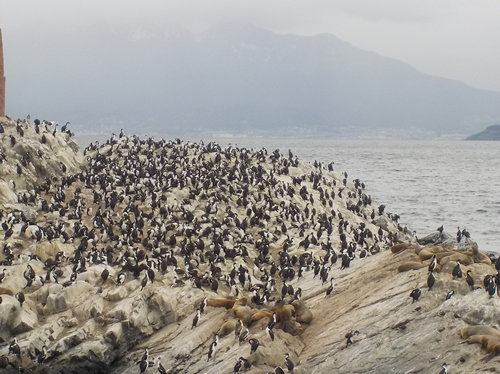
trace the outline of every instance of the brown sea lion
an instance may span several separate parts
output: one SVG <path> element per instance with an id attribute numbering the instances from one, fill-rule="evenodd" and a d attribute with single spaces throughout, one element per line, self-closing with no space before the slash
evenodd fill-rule
<path id="1" fill-rule="evenodd" d="M 430 259 L 435 255 L 437 256 L 439 253 L 448 252 L 450 250 L 439 246 L 427 246 L 429 247 L 424 247 L 419 253 L 419 257 L 421 261 L 424 261 Z"/>
<path id="2" fill-rule="evenodd" d="M 401 252 L 406 249 L 409 248 L 410 244 L 408 243 L 400 243 L 391 247 L 391 251 L 393 254 L 397 254 L 397 253 Z"/>
<path id="3" fill-rule="evenodd" d="M 486 325 L 470 325 L 463 328 L 462 327 L 461 334 L 462 338 L 466 339 L 474 335 L 490 335 L 495 336 L 500 338 L 500 330 L 498 330 L 490 326 Z"/>
<path id="4" fill-rule="evenodd" d="M 207 306 L 218 307 L 226 307 L 224 308 L 229 309 L 233 308 L 234 304 L 235 304 L 236 300 L 224 299 L 214 299 L 210 300 L 207 300 Z"/>
<path id="5" fill-rule="evenodd" d="M 309 324 L 312 322 L 313 316 L 313 315 L 311 311 L 302 300 L 295 300 L 292 304 L 295 310 L 296 316 L 295 318 L 297 322 Z"/>
<path id="6" fill-rule="evenodd" d="M 238 318 L 242 320 L 244 324 L 248 326 L 252 323 L 252 310 L 249 306 L 235 305 L 231 310 L 235 315 Z"/>
<path id="7" fill-rule="evenodd" d="M 0 294 L 4 294 L 14 296 L 14 295 L 13 291 L 7 288 L 1 287 L 0 288 Z"/>
<path id="8" fill-rule="evenodd" d="M 227 335 L 234 331 L 237 325 L 238 325 L 238 321 L 235 319 L 229 319 L 223 323 L 217 333 L 220 337 L 226 336 Z"/>
<path id="9" fill-rule="evenodd" d="M 443 266 L 449 262 L 456 262 L 458 259 L 462 265 L 470 265 L 474 262 L 472 258 L 469 256 L 465 254 L 461 253 L 452 253 L 451 255 L 444 257 L 440 261 L 438 257 L 438 261 L 442 267 Z"/>
<path id="10" fill-rule="evenodd" d="M 427 267 L 427 265 L 420 263 L 422 262 L 411 261 L 410 262 L 406 262 L 399 265 L 398 266 L 397 268 L 398 272 L 405 272 L 411 270 L 416 270 Z"/>
<path id="11" fill-rule="evenodd" d="M 273 313 L 272 311 L 263 309 L 264 310 L 253 311 L 252 317 L 252 321 L 256 321 L 265 318 L 271 318 Z"/>
<path id="12" fill-rule="evenodd" d="M 276 314 L 276 318 L 277 322 L 285 322 L 291 320 L 292 316 L 296 315 L 295 314 L 295 308 L 291 305 L 285 305 L 285 306 L 273 309 L 273 310 Z"/>

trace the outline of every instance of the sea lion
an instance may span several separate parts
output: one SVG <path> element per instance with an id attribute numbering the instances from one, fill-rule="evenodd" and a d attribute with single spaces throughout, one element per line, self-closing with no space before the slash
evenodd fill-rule
<path id="1" fill-rule="evenodd" d="M 263 309 L 264 310 L 253 311 L 252 317 L 252 321 L 256 321 L 265 318 L 271 318 L 273 314 L 273 312 L 272 311 Z"/>
<path id="2" fill-rule="evenodd" d="M 500 330 L 498 330 L 490 326 L 486 325 L 470 325 L 463 328 L 462 327 L 461 334 L 462 338 L 466 339 L 474 335 L 491 335 L 500 338 Z"/>
<path id="3" fill-rule="evenodd" d="M 442 266 L 449 262 L 455 262 L 458 260 L 463 265 L 470 265 L 473 263 L 473 259 L 469 256 L 463 253 L 454 253 L 444 257 L 440 261 L 438 257 L 439 264 Z"/>
<path id="4" fill-rule="evenodd" d="M 235 315 L 235 316 L 243 321 L 245 325 L 249 326 L 252 322 L 252 310 L 249 306 L 235 305 L 231 310 Z"/>
<path id="5" fill-rule="evenodd" d="M 296 321 L 302 323 L 309 324 L 312 322 L 313 316 L 312 312 L 310 310 L 302 300 L 295 300 L 292 304 L 295 310 L 295 312 L 296 318 L 295 316 Z"/>
<path id="6" fill-rule="evenodd" d="M 423 261 L 427 260 L 440 253 L 447 252 L 449 252 L 449 250 L 445 248 L 438 246 L 427 246 L 429 247 L 424 247 L 418 254 L 421 261 Z"/>
<path id="7" fill-rule="evenodd" d="M 233 308 L 234 304 L 235 304 L 236 300 L 224 299 L 214 299 L 210 300 L 207 300 L 207 306 L 218 307 L 226 307 L 224 308 L 229 309 Z"/>
<path id="8" fill-rule="evenodd" d="M 409 248 L 410 244 L 408 243 L 400 243 L 391 247 L 391 251 L 393 254 L 397 254 L 397 253 L 401 252 L 406 249 Z"/>
<path id="9" fill-rule="evenodd" d="M 411 270 L 416 270 L 427 267 L 427 265 L 420 263 L 422 262 L 417 262 L 411 261 L 410 262 L 406 262 L 399 265 L 398 266 L 397 268 L 398 272 L 405 272 Z"/>
<path id="10" fill-rule="evenodd" d="M 220 337 L 226 336 L 227 335 L 234 331 L 237 325 L 238 325 L 238 321 L 235 319 L 229 319 L 223 323 L 217 333 Z"/>
<path id="11" fill-rule="evenodd" d="M 276 321 L 279 322 L 285 322 L 291 320 L 292 316 L 296 315 L 295 314 L 295 309 L 292 304 L 291 306 L 289 304 L 282 307 L 276 308 L 272 310 L 276 313 Z"/>
<path id="12" fill-rule="evenodd" d="M 4 294 L 14 296 L 14 295 L 13 291 L 7 288 L 1 287 L 0 288 L 0 294 Z"/>

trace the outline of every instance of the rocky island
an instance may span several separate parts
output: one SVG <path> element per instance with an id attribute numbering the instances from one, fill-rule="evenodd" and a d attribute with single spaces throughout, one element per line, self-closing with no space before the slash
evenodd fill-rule
<path id="1" fill-rule="evenodd" d="M 499 300 L 497 292 L 499 262 L 480 252 L 476 243 L 466 237 L 459 243 L 440 230 L 428 245 L 420 245 L 409 229 L 398 224 L 398 215 L 373 202 L 363 183 L 333 171 L 333 164 L 305 163 L 289 152 L 223 147 L 215 143 L 197 143 L 122 135 L 110 138 L 105 144 L 92 143 L 81 153 L 69 129 L 45 122 L 2 118 L 0 122 L 0 262 L 0 368 L 6 373 L 286 373 L 438 373 L 445 368 L 448 373 L 497 372 L 500 361 Z"/>
<path id="2" fill-rule="evenodd" d="M 497 125 L 491 125 L 481 132 L 470 136 L 465 139 L 466 140 L 475 140 L 496 141 L 500 141 L 500 125 L 496 124 Z"/>

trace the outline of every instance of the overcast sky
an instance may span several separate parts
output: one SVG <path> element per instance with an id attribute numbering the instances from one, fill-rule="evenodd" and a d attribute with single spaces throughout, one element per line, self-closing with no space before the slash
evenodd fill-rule
<path id="1" fill-rule="evenodd" d="M 474 87 L 500 91 L 500 1 L 495 0 L 274 0 L 66 0 L 0 0 L 0 26 L 4 32 L 4 44 L 15 42 L 16 36 L 21 34 L 27 25 L 42 27 L 56 27 L 62 30 L 79 27 L 98 22 L 112 23 L 131 22 L 179 23 L 195 33 L 201 32 L 212 25 L 224 22 L 248 22 L 277 32 L 310 35 L 321 33 L 331 33 L 357 47 L 401 60 L 428 74 L 459 80 Z"/>

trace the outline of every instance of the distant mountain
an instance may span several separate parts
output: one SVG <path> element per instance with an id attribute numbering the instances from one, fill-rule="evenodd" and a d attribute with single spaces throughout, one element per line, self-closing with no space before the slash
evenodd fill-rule
<path id="1" fill-rule="evenodd" d="M 470 134 L 500 120 L 500 93 L 476 89 L 456 81 L 426 75 L 402 62 L 359 49 L 329 34 L 313 36 L 280 35 L 264 29 L 245 24 L 229 24 L 211 28 L 200 35 L 195 35 L 178 26 L 138 25 L 115 27 L 96 25 L 70 33 L 50 33 L 42 27 L 32 33 L 27 29 L 25 39 L 13 45 L 4 36 L 8 97 L 8 114 L 14 117 L 34 116 L 86 125 L 91 128 L 101 126 L 115 130 L 121 127 L 163 132 L 198 132 L 216 131 L 243 134 L 306 135 L 317 136 L 393 134 L 417 136 L 458 135 Z"/>
<path id="2" fill-rule="evenodd" d="M 483 131 L 479 133 L 470 136 L 465 139 L 466 140 L 477 140 L 496 141 L 500 141 L 500 125 L 496 124 L 488 127 Z"/>

